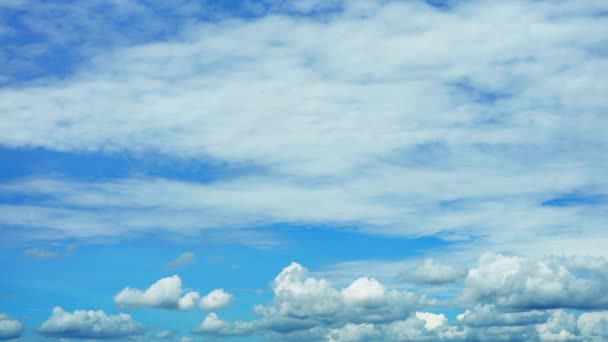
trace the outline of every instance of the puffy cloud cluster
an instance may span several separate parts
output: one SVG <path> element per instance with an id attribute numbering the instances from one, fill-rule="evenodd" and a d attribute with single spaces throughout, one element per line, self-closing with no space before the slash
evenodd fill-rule
<path id="1" fill-rule="evenodd" d="M 222 289 L 215 289 L 202 298 L 200 300 L 199 304 L 201 309 L 209 311 L 212 311 L 227 307 L 233 299 L 233 295 L 226 292 Z"/>
<path id="2" fill-rule="evenodd" d="M 41 324 L 37 331 L 41 334 L 48 337 L 62 338 L 87 339 L 115 339 L 128 337 L 141 334 L 145 331 L 143 325 L 133 320 L 130 315 L 121 313 L 117 315 L 107 315 L 104 311 L 82 310 L 77 310 L 72 313 L 66 312 L 60 307 L 55 307 L 52 311 L 51 317 Z"/>
<path id="3" fill-rule="evenodd" d="M 176 275 L 160 279 L 144 291 L 127 287 L 114 296 L 114 301 L 117 306 L 127 308 L 156 307 L 166 309 L 190 310 L 195 307 L 196 301 L 200 298 L 200 294 L 194 291 L 186 293 L 182 297 L 182 283 L 179 276 Z"/>
<path id="4" fill-rule="evenodd" d="M 13 339 L 20 337 L 24 329 L 24 325 L 19 321 L 11 318 L 6 314 L 0 312 L 0 340 L 4 340 Z"/>
<path id="5" fill-rule="evenodd" d="M 179 276 L 176 275 L 160 279 L 145 290 L 141 290 L 128 287 L 122 290 L 114 296 L 114 302 L 118 307 L 129 308 L 139 308 L 148 307 L 172 310 L 180 310 L 187 311 L 196 307 L 197 303 L 203 310 L 215 310 L 223 308 L 229 305 L 233 296 L 222 289 L 217 289 L 212 291 L 202 298 L 198 291 L 193 291 L 185 292 L 182 288 L 182 282 Z"/>
<path id="6" fill-rule="evenodd" d="M 425 297 L 408 292 L 387 289 L 379 280 L 367 277 L 358 278 L 342 289 L 337 289 L 327 280 L 311 276 L 306 268 L 296 262 L 286 267 L 275 278 L 273 284 L 274 298 L 270 303 L 254 307 L 259 319 L 247 322 L 226 322 L 214 313 L 210 314 L 194 329 L 194 333 L 219 337 L 259 334 L 268 339 L 314 341 L 520 341 L 602 341 L 608 338 L 608 311 L 589 311 L 608 309 L 602 301 L 608 263 L 599 258 L 559 257 L 531 258 L 506 256 L 495 254 L 484 254 L 468 271 L 460 294 L 446 301 L 429 300 Z M 464 311 L 452 322 L 440 311 L 446 305 L 462 307 Z M 593 292 L 585 294 L 576 294 L 578 288 Z M 572 296 L 566 299 L 563 292 Z"/>
<path id="7" fill-rule="evenodd" d="M 605 272 L 608 268 L 605 264 L 590 264 L 586 266 L 581 266 L 581 260 L 569 260 L 564 258 L 550 257 L 534 259 L 493 254 L 485 254 L 480 258 L 476 267 L 470 269 L 465 281 L 464 299 L 473 302 L 496 304 L 501 307 L 526 310 L 533 309 L 555 309 L 560 308 L 583 309 L 608 309 L 608 284 Z"/>
<path id="8" fill-rule="evenodd" d="M 217 335 L 231 335 L 261 333 L 269 336 L 278 335 L 282 338 L 311 338 L 311 336 L 324 335 L 333 327 L 351 323 L 345 332 L 338 330 L 333 331 L 332 337 L 353 334 L 363 326 L 358 324 L 371 324 L 379 322 L 394 321 L 409 315 L 427 302 L 425 298 L 414 295 L 413 293 L 387 289 L 376 279 L 365 277 L 357 279 L 344 289 L 335 289 L 328 280 L 311 277 L 306 268 L 295 262 L 282 270 L 275 278 L 273 284 L 274 297 L 272 302 L 266 305 L 256 305 L 255 312 L 261 317 L 258 321 L 229 323 L 222 320 L 214 313 L 208 315 L 205 319 L 194 331 L 195 333 Z"/>

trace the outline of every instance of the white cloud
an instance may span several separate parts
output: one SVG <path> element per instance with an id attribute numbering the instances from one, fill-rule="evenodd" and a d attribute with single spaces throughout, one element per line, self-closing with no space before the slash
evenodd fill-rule
<path id="1" fill-rule="evenodd" d="M 462 278 L 466 275 L 466 269 L 458 268 L 442 264 L 432 259 L 425 259 L 421 265 L 420 265 L 410 273 L 404 273 L 403 278 L 412 280 L 423 283 L 438 284 L 449 283 Z"/>
<path id="2" fill-rule="evenodd" d="M 390 290 L 377 280 L 369 277 L 361 277 L 341 289 L 334 288 L 327 280 L 311 276 L 306 268 L 295 262 L 281 270 L 273 282 L 274 299 L 266 305 L 256 305 L 255 311 L 259 318 L 248 322 L 228 322 L 211 313 L 192 331 L 198 334 L 218 337 L 260 335 L 263 339 L 317 341 L 517 341 L 603 341 L 608 335 L 608 311 L 589 311 L 602 307 L 603 283 L 608 263 L 601 258 L 561 257 L 531 258 L 484 254 L 470 270 L 465 282 L 460 284 L 460 294 L 443 300 L 428 299 L 422 294 L 416 295 L 403 291 Z M 446 308 L 461 308 L 464 312 L 452 323 L 442 311 Z M 576 292 L 579 283 L 589 281 L 595 291 L 583 295 Z M 547 287 L 537 288 L 539 276 Z M 426 288 L 419 288 L 420 293 Z"/>
<path id="3" fill-rule="evenodd" d="M 167 267 L 172 268 L 173 268 L 185 265 L 192 262 L 194 260 L 195 254 L 192 252 L 185 252 L 181 254 L 178 257 L 167 264 Z"/>
<path id="4" fill-rule="evenodd" d="M 77 310 L 72 313 L 66 312 L 60 307 L 55 307 L 52 312 L 52 315 L 37 329 L 38 333 L 48 337 L 75 339 L 99 339 L 122 338 L 142 334 L 144 330 L 144 326 L 133 320 L 130 315 L 121 313 L 117 315 L 106 315 L 104 311 L 82 310 Z"/>
<path id="5" fill-rule="evenodd" d="M 118 307 L 131 308 L 153 307 L 174 310 L 190 310 L 194 308 L 198 299 L 200 298 L 200 293 L 193 291 L 183 294 L 181 279 L 178 275 L 173 276 L 160 279 L 145 290 L 141 290 L 127 287 L 114 296 L 114 302 Z"/>
<path id="6" fill-rule="evenodd" d="M 476 267 L 470 269 L 465 282 L 465 287 L 462 299 L 475 302 L 494 304 L 505 308 L 526 309 L 554 309 L 558 308 L 595 309 L 608 307 L 608 288 L 606 288 L 605 273 L 607 269 L 583 272 L 570 264 L 566 258 L 544 258 L 538 259 L 490 254 L 484 254 L 480 258 Z"/>
<path id="7" fill-rule="evenodd" d="M 374 336 L 376 333 L 372 324 L 356 324 L 348 323 L 340 328 L 331 330 L 328 336 L 327 342 L 351 342 L 364 341 L 369 338 Z"/>
<path id="8" fill-rule="evenodd" d="M 579 339 L 576 334 L 576 319 L 574 315 L 560 310 L 552 314 L 547 322 L 537 326 L 540 341 L 555 342 L 575 341 Z"/>
<path id="9" fill-rule="evenodd" d="M 19 320 L 12 319 L 6 314 L 0 312 L 0 340 L 7 340 L 19 338 L 23 332 L 24 326 Z"/>
<path id="10" fill-rule="evenodd" d="M 577 320 L 577 327 L 580 331 L 580 335 L 587 340 L 594 342 L 596 342 L 608 340 L 608 311 L 603 311 L 599 312 L 586 312 L 580 315 Z"/>
<path id="11" fill-rule="evenodd" d="M 436 314 L 428 312 L 416 312 L 415 314 L 416 318 L 423 320 L 426 322 L 424 326 L 427 330 L 432 330 L 436 328 L 440 327 L 446 324 L 447 322 L 447 318 L 442 314 Z"/>
<path id="12" fill-rule="evenodd" d="M 356 280 L 346 288 L 341 291 L 344 298 L 344 303 L 351 305 L 360 305 L 373 307 L 385 304 L 386 296 L 386 291 L 383 285 L 379 283 L 376 279 L 363 277 Z"/>
<path id="13" fill-rule="evenodd" d="M 231 302 L 233 300 L 234 296 L 226 292 L 222 289 L 215 289 L 200 299 L 199 305 L 201 309 L 209 311 L 213 311 L 227 307 Z"/>
<path id="14" fill-rule="evenodd" d="M 305 267 L 294 262 L 282 270 L 276 277 L 273 283 L 274 298 L 268 305 L 255 305 L 255 313 L 261 317 L 256 321 L 230 323 L 222 320 L 215 314 L 209 314 L 194 331 L 199 334 L 216 335 L 238 335 L 261 334 L 265 336 L 273 336 L 281 340 L 298 338 L 313 340 L 320 338 L 346 339 L 364 326 L 344 326 L 349 323 L 356 324 L 373 324 L 380 322 L 394 321 L 406 316 L 425 303 L 425 298 L 419 298 L 412 293 L 385 289 L 383 285 L 376 280 L 365 277 L 359 278 L 343 289 L 336 289 L 328 281 L 311 277 Z M 336 326 L 345 328 L 331 331 Z"/>
<path id="15" fill-rule="evenodd" d="M 205 184 L 136 178 L 102 182 L 41 181 L 46 187 L 28 187 L 28 180 L 18 180 L 3 190 L 50 195 L 44 203 L 0 207 L 3 224 L 39 227 L 30 239 L 56 233 L 60 237 L 89 238 L 152 231 L 188 234 L 210 228 L 229 228 L 277 223 L 348 224 L 370 233 L 415 236 L 434 234 L 444 237 L 483 237 L 489 250 L 548 251 L 575 250 L 588 241 L 606 242 L 603 205 L 545 206 L 543 201 L 579 191 L 606 192 L 605 131 L 607 127 L 604 44 L 607 38 L 601 3 L 583 0 L 570 3 L 519 1 L 495 2 L 477 1 L 455 4 L 450 11 L 439 10 L 422 2 L 343 2 L 343 10 L 320 20 L 299 15 L 265 15 L 249 20 L 222 20 L 188 25 L 173 39 L 95 52 L 91 62 L 69 77 L 0 90 L 1 144 L 10 147 L 33 146 L 62 151 L 157 153 L 174 159 L 189 158 L 255 168 L 245 175 Z M 318 3 L 294 6 L 288 8 L 316 8 Z M 245 31 L 250 38 L 246 48 L 241 41 Z M 606 254 L 602 248 L 594 247 L 593 254 Z"/>

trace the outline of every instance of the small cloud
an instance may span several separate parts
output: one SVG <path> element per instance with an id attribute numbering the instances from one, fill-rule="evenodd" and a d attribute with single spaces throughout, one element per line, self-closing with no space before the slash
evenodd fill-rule
<path id="1" fill-rule="evenodd" d="M 40 248 L 29 248 L 31 249 L 26 249 L 23 253 L 25 257 L 35 259 L 52 259 L 60 257 L 60 253 L 56 251 L 48 250 Z"/>
<path id="2" fill-rule="evenodd" d="M 169 268 L 174 268 L 178 267 L 183 266 L 193 261 L 195 254 L 192 252 L 184 252 L 179 256 L 175 259 L 167 264 L 168 269 Z"/>
<path id="3" fill-rule="evenodd" d="M 4 340 L 15 339 L 20 337 L 24 329 L 24 327 L 22 323 L 16 320 L 12 319 L 6 314 L 0 312 L 0 340 Z"/>
<path id="4" fill-rule="evenodd" d="M 402 274 L 398 277 L 405 279 L 421 283 L 434 284 L 441 284 L 450 283 L 463 278 L 466 276 L 467 272 L 466 268 L 458 268 L 442 264 L 432 259 L 426 259 L 425 261 L 412 271 Z"/>
<path id="5" fill-rule="evenodd" d="M 172 339 L 175 337 L 176 333 L 174 330 L 163 330 L 152 335 L 153 340 L 154 339 L 161 340 Z"/>
<path id="6" fill-rule="evenodd" d="M 214 311 L 228 306 L 234 297 L 230 294 L 226 292 L 222 289 L 215 289 L 205 296 L 200 299 L 200 305 L 201 309 L 208 311 Z"/>
<path id="7" fill-rule="evenodd" d="M 162 278 L 145 290 L 141 290 L 128 287 L 124 289 L 114 296 L 114 302 L 118 307 L 131 308 L 136 308 L 151 307 L 172 310 L 180 310 L 185 311 L 190 310 L 195 307 L 195 303 L 200 297 L 199 292 L 193 291 L 183 294 L 181 279 L 176 275 L 170 277 Z"/>
<path id="8" fill-rule="evenodd" d="M 233 263 L 232 265 L 231 263 L 231 268 L 234 269 L 240 269 L 240 265 L 235 263 Z"/>

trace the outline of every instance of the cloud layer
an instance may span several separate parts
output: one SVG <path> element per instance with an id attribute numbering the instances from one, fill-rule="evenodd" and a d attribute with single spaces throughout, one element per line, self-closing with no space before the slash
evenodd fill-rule
<path id="1" fill-rule="evenodd" d="M 416 236 L 432 234 L 448 239 L 483 239 L 488 247 L 528 253 L 532 250 L 555 251 L 565 247 L 574 253 L 591 241 L 606 242 L 604 218 L 605 200 L 584 202 L 585 198 L 603 198 L 608 191 L 605 179 L 606 103 L 605 15 L 606 5 L 596 1 L 557 2 L 518 1 L 466 1 L 440 8 L 421 1 L 332 2 L 330 7 L 314 2 L 288 2 L 279 8 L 266 4 L 249 20 L 221 17 L 170 29 L 176 35 L 160 37 L 158 41 L 125 39 L 128 43 L 106 51 L 96 51 L 73 73 L 61 80 L 48 80 L 0 89 L 0 144 L 9 148 L 38 147 L 70 153 L 124 153 L 162 156 L 170 160 L 193 160 L 245 170 L 229 178 L 203 184 L 159 177 L 134 177 L 98 182 L 74 181 L 44 177 L 21 179 L 2 185 L 0 191 L 27 195 L 25 203 L 0 205 L 2 224 L 36 228 L 20 239 L 94 238 L 162 231 L 188 235 L 208 229 L 246 227 L 284 223 L 353 226 L 368 233 Z M 115 6 L 111 9 L 146 16 L 147 6 Z M 245 32 L 249 36 L 247 45 L 241 43 Z M 301 16 L 315 9 L 318 15 Z M 600 247 L 590 253 L 605 254 Z M 198 6 L 191 13 L 205 12 Z"/>
<path id="2" fill-rule="evenodd" d="M 48 337 L 75 339 L 116 339 L 143 334 L 145 328 L 141 324 L 133 320 L 130 315 L 125 314 L 111 315 L 107 315 L 103 310 L 95 311 L 76 310 L 72 313 L 66 312 L 60 307 L 55 307 L 52 312 L 52 315 L 38 328 L 37 332 Z"/>

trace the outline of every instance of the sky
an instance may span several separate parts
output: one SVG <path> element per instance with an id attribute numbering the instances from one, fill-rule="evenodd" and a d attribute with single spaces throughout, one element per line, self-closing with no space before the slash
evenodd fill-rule
<path id="1" fill-rule="evenodd" d="M 0 0 L 0 341 L 320 341 L 324 342 L 389 341 L 608 341 L 608 3 L 603 0 L 357 0 L 78 0 Z"/>

